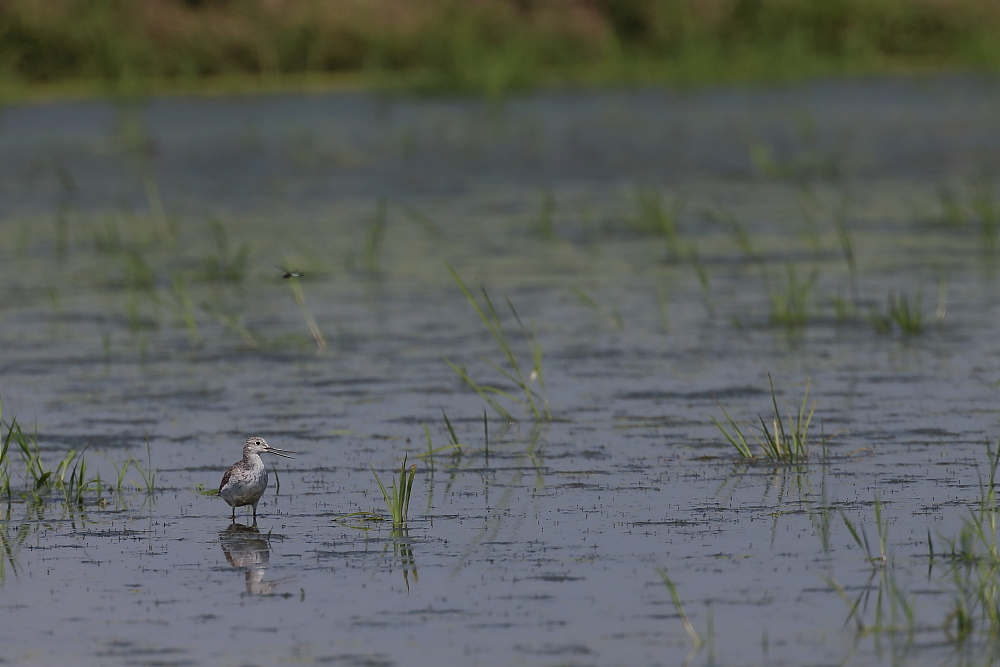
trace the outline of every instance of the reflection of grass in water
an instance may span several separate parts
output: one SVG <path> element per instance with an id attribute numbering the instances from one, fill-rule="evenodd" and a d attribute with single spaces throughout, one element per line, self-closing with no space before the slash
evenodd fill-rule
<path id="1" fill-rule="evenodd" d="M 792 462 L 807 458 L 810 451 L 808 439 L 808 433 L 815 408 L 815 402 L 808 407 L 808 396 L 810 383 L 807 383 L 803 398 L 797 413 L 787 417 L 788 430 L 781 416 L 777 403 L 772 380 L 769 372 L 768 376 L 774 414 L 769 427 L 762 416 L 758 415 L 760 426 L 750 423 L 750 435 L 760 448 L 763 456 L 766 460 Z M 757 459 L 746 436 L 740 427 L 719 403 L 732 431 L 731 432 L 712 415 L 712 421 L 743 459 Z"/>
<path id="2" fill-rule="evenodd" d="M 464 369 L 446 358 L 446 363 L 501 416 L 509 421 L 515 421 L 514 417 L 496 398 L 501 397 L 527 405 L 536 420 L 552 418 L 543 395 L 539 395 L 532 386 L 537 379 L 540 388 L 543 393 L 545 389 L 542 371 L 542 349 L 533 336 L 531 342 L 532 370 L 526 378 L 485 288 L 481 288 L 485 305 L 480 305 L 453 268 L 446 263 L 448 270 L 497 343 L 503 356 L 511 370 L 507 370 L 487 358 L 483 360 L 503 377 L 511 382 L 525 394 L 524 400 L 520 400 L 508 392 L 493 386 L 480 384 L 472 380 Z M 508 299 L 507 303 L 524 336 L 529 334 Z"/>
<path id="3" fill-rule="evenodd" d="M 12 532 L 11 513 L 11 507 L 8 503 L 6 515 L 0 522 L 0 584 L 5 580 L 8 566 L 16 577 L 18 573 L 17 568 L 16 551 L 23 545 L 29 534 L 31 527 L 30 523 L 24 522 Z"/>
<path id="4" fill-rule="evenodd" d="M 407 521 L 412 488 L 416 470 L 416 464 L 412 464 L 408 469 L 406 465 L 406 454 L 404 457 L 398 479 L 391 478 L 391 487 L 387 490 L 374 468 L 370 465 L 371 470 L 379 487 L 391 517 L 393 528 L 398 529 L 404 527 Z"/>
<path id="5" fill-rule="evenodd" d="M 390 534 L 392 541 L 393 556 L 400 564 L 407 592 L 409 592 L 410 580 L 411 576 L 414 583 L 418 582 L 418 573 L 412 546 L 407 530 L 404 526 L 403 528 L 394 528 Z M 383 554 L 388 551 L 389 546 L 387 543 L 383 550 Z"/>
<path id="6" fill-rule="evenodd" d="M 891 553 L 888 537 L 890 520 L 884 515 L 882 502 L 876 494 L 874 508 L 877 537 L 877 543 L 873 544 L 863 523 L 856 524 L 848 518 L 845 512 L 841 511 L 841 517 L 851 536 L 854 543 L 862 552 L 866 561 L 872 568 L 870 575 L 857 596 L 853 598 L 831 573 L 824 578 L 828 584 L 848 606 L 847 622 L 854 620 L 859 633 L 878 635 L 902 632 L 909 636 L 916 630 L 916 617 L 913 604 L 899 584 L 896 563 Z M 824 553 L 829 551 L 829 545 L 824 542 Z M 871 622 L 866 621 L 873 606 Z M 877 577 L 878 587 L 872 586 Z M 873 591 L 876 597 L 872 601 Z"/>
<path id="7" fill-rule="evenodd" d="M 986 479 L 979 478 L 979 497 L 976 507 L 971 509 L 956 537 L 944 540 L 946 546 L 942 553 L 936 555 L 931 541 L 928 547 L 932 565 L 939 559 L 945 563 L 946 582 L 953 600 L 952 607 L 945 621 L 946 632 L 953 641 L 961 642 L 978 633 L 995 642 L 1000 636 L 1000 542 L 997 537 L 1000 526 L 1000 504 L 996 489 L 998 468 L 1000 468 L 1000 444 L 996 448 L 987 444 L 989 472 Z"/>

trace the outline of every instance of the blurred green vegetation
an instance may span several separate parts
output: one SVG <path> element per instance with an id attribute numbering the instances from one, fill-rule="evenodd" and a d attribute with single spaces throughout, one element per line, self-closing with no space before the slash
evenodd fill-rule
<path id="1" fill-rule="evenodd" d="M 0 94 L 9 97 L 73 92 L 129 95 L 168 90 L 293 88 L 362 85 L 432 92 L 466 92 L 496 95 L 533 86 L 560 83 L 607 84 L 665 82 L 688 84 L 751 81 L 776 81 L 819 76 L 954 69 L 1000 71 L 1000 3 L 970 0 L 141 0 L 0 0 Z"/>

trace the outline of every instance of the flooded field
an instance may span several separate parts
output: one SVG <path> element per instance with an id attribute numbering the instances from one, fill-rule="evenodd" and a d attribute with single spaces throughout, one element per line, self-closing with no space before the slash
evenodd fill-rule
<path id="1" fill-rule="evenodd" d="M 1000 85 L 990 80 L 941 78 L 824 83 L 766 90 L 550 92 L 492 105 L 471 99 L 395 99 L 363 94 L 10 106 L 0 113 L 0 391 L 3 403 L 0 546 L 0 660 L 25 665 L 679 665 L 989 665 L 1000 642 L 1000 566 L 990 456 L 1000 436 L 1000 183 Z M 212 494 L 249 435 L 298 453 L 294 460 L 264 458 L 272 477 L 253 523 Z M 377 482 L 398 481 L 404 458 L 415 466 L 408 522 L 395 528 Z"/>

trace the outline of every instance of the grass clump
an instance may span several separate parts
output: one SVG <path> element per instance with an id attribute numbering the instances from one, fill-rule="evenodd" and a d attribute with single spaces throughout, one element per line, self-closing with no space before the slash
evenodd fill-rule
<path id="1" fill-rule="evenodd" d="M 868 320 L 879 334 L 889 334 L 896 330 L 907 336 L 919 335 L 924 329 L 921 309 L 922 295 L 918 293 L 912 301 L 905 295 L 891 294 L 887 298 L 886 310 L 882 311 L 874 308 L 870 311 Z"/>
<path id="2" fill-rule="evenodd" d="M 631 227 L 637 232 L 648 234 L 663 239 L 667 262 L 677 262 L 682 257 L 682 249 L 679 219 L 685 203 L 683 198 L 679 196 L 674 198 L 669 205 L 665 205 L 660 193 L 655 190 L 637 189 L 635 193 L 637 212 L 636 218 L 632 222 Z"/>
<path id="3" fill-rule="evenodd" d="M 396 530 L 404 528 L 408 519 L 408 513 L 411 496 L 412 487 L 416 471 L 416 464 L 412 464 L 407 468 L 405 454 L 398 479 L 392 479 L 390 488 L 387 490 L 374 468 L 370 465 L 372 472 L 379 487 L 390 514 L 393 527 Z"/>
<path id="4" fill-rule="evenodd" d="M 536 381 L 543 393 L 545 388 L 542 370 L 542 350 L 534 336 L 530 336 L 532 370 L 526 375 L 513 350 L 512 344 L 485 288 L 481 288 L 484 304 L 480 305 L 453 268 L 445 263 L 455 281 L 477 313 L 498 345 L 507 368 L 487 358 L 485 362 L 505 379 L 513 383 L 525 396 L 522 400 L 505 390 L 491 385 L 481 384 L 473 381 L 464 368 L 445 358 L 446 363 L 503 418 L 511 422 L 516 421 L 512 414 L 499 402 L 498 397 L 521 403 L 529 408 L 535 420 L 551 419 L 551 414 L 543 394 L 537 393 L 533 386 Z M 527 330 L 508 298 L 507 304 L 522 333 L 529 338 Z"/>
<path id="5" fill-rule="evenodd" d="M 207 222 L 216 245 L 216 253 L 205 258 L 203 274 L 204 279 L 211 282 L 241 283 L 246 276 L 248 265 L 250 249 L 249 244 L 244 243 L 234 250 L 230 247 L 228 235 L 222 222 L 213 218 Z"/>
<path id="6" fill-rule="evenodd" d="M 936 557 L 947 563 L 946 579 L 953 601 L 945 622 L 945 629 L 952 641 L 961 642 L 977 634 L 993 641 L 1000 639 L 1000 543 L 997 538 L 1000 525 L 1000 502 L 996 490 L 998 468 L 1000 468 L 1000 446 L 987 445 L 989 472 L 985 481 L 980 473 L 979 484 L 980 490 L 978 502 L 970 511 L 956 537 L 945 541 L 945 550 Z M 930 562 L 935 563 L 933 543 L 929 541 Z"/>
<path id="7" fill-rule="evenodd" d="M 770 291 L 771 307 L 770 322 L 774 324 L 792 328 L 805 326 L 808 322 L 809 314 L 809 304 L 818 275 L 818 271 L 814 270 L 806 280 L 800 280 L 792 266 L 788 264 L 786 268 L 787 274 L 787 280 L 783 291 Z"/>
<path id="8" fill-rule="evenodd" d="M 808 383 L 797 412 L 783 419 L 778 406 L 770 372 L 768 376 L 774 414 L 769 425 L 762 415 L 758 414 L 759 426 L 753 423 L 748 423 L 750 438 L 756 442 L 760 450 L 760 456 L 756 455 L 745 433 L 738 424 L 719 403 L 731 430 L 729 430 L 712 415 L 712 421 L 742 458 L 752 460 L 761 457 L 766 460 L 778 462 L 793 462 L 808 458 L 810 451 L 808 434 L 815 408 L 815 401 L 809 406 L 808 399 L 810 383 Z"/>

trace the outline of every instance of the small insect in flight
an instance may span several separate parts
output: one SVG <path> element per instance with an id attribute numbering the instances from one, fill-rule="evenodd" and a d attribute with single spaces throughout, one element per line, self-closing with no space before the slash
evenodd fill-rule
<path id="1" fill-rule="evenodd" d="M 297 272 L 291 271 L 286 268 L 282 266 L 277 266 L 283 273 L 282 277 L 285 279 L 293 278 L 304 277 L 304 273 Z"/>

